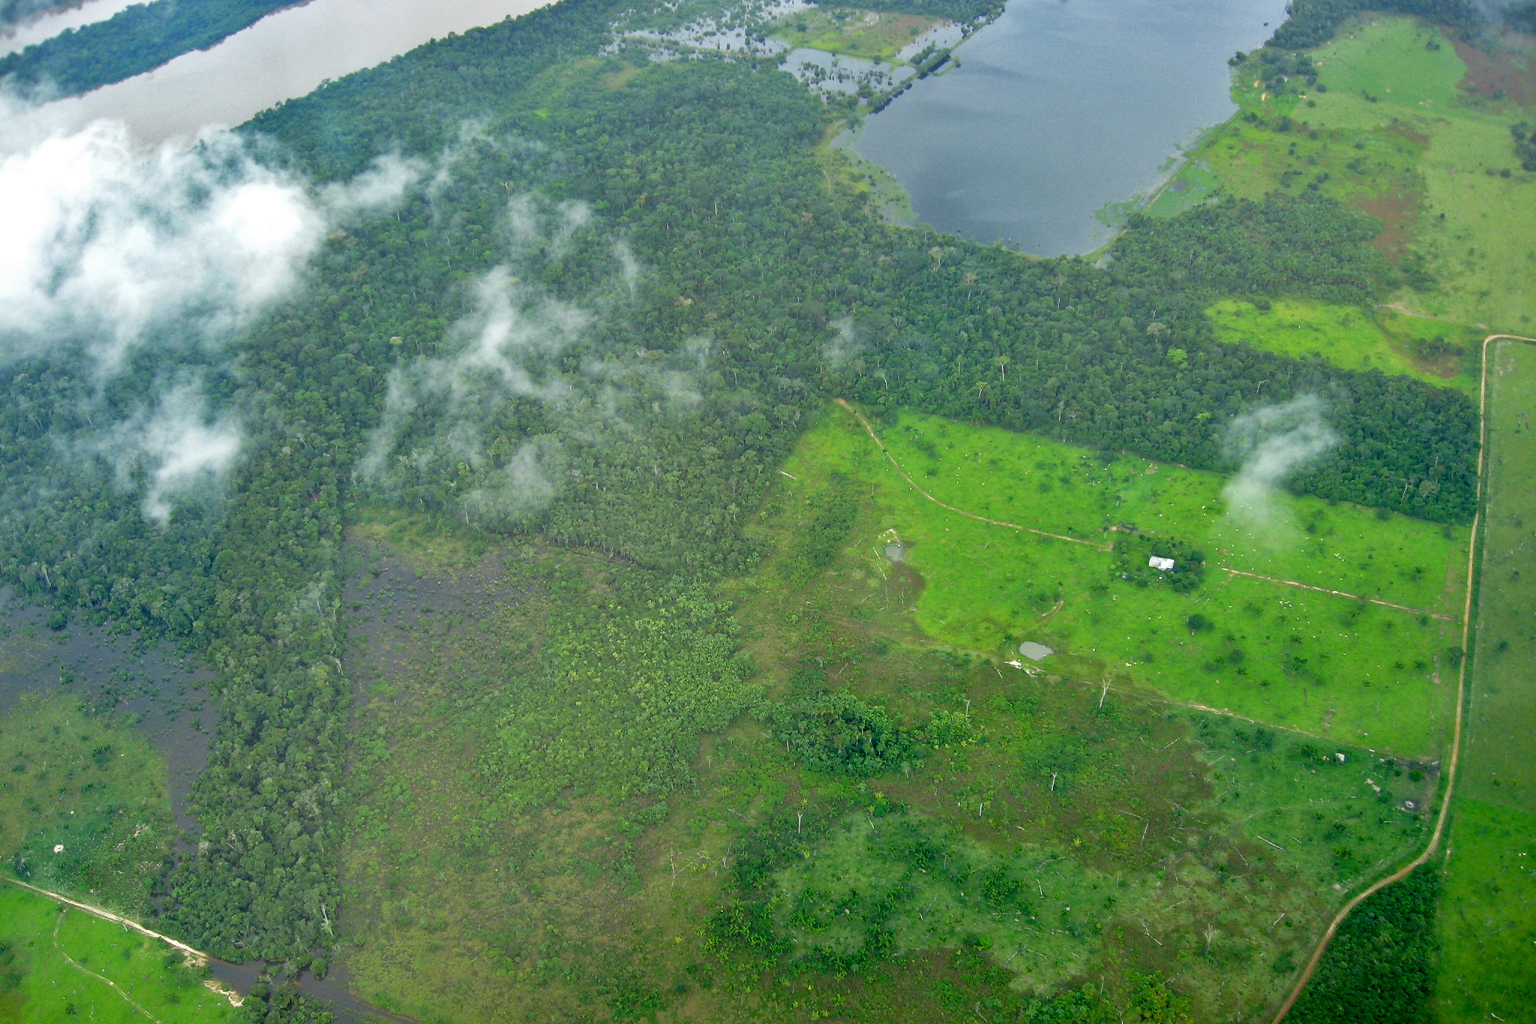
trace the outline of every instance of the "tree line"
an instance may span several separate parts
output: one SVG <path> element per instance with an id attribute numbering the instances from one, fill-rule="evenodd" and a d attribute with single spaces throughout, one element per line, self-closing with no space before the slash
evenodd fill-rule
<path id="1" fill-rule="evenodd" d="M 0 79 L 7 78 L 21 87 L 47 86 L 51 95 L 76 95 L 143 73 L 191 50 L 205 49 L 275 11 L 291 5 L 297 0 L 200 0 L 196 3 L 180 3 L 175 0 L 156 0 L 131 6 L 108 19 L 72 29 L 0 59 Z"/>

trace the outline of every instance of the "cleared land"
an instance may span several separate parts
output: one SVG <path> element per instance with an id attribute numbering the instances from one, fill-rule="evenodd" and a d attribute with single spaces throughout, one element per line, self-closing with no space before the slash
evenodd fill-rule
<path id="1" fill-rule="evenodd" d="M 74 699 L 28 697 L 0 721 L 0 764 L 6 769 L 0 779 L 0 848 L 8 856 L 4 869 L 40 887 L 77 895 L 131 916 L 142 912 L 149 895 L 149 881 L 159 870 L 173 834 L 165 764 L 144 737 L 103 717 L 87 714 Z"/>
<path id="2" fill-rule="evenodd" d="M 638 792 L 608 780 L 636 777 L 624 751 L 642 711 L 611 717 L 624 700 L 677 701 L 689 673 L 652 670 L 661 654 L 642 637 L 672 613 L 652 580 L 642 588 L 652 606 L 630 604 L 633 569 L 598 557 L 482 538 L 436 519 L 402 516 L 361 528 L 350 589 L 357 641 L 349 668 L 365 689 L 357 720 L 353 837 L 344 861 L 352 936 L 345 959 L 361 992 L 377 1003 L 437 1021 L 519 1020 L 528 1011 L 609 1013 L 621 1019 L 674 1010 L 702 1020 L 807 1021 L 838 1014 L 868 1021 L 947 1021 L 966 1006 L 1013 1014 L 1026 994 L 1088 976 L 1122 999 L 1130 970 L 1175 973 L 1200 1017 L 1253 1014 L 1274 1001 L 1339 902 L 1424 842 L 1423 807 L 1437 780 L 1430 767 L 1299 736 L 934 648 L 914 613 L 924 582 L 904 563 L 881 562 L 884 578 L 870 585 L 870 542 L 887 527 L 887 507 L 862 479 L 782 479 L 752 528 L 767 557 L 752 574 L 726 582 L 721 595 L 732 615 L 748 659 L 756 668 L 750 714 L 689 725 L 678 741 L 686 769 Z M 920 739 L 908 762 L 864 778 L 814 770 L 790 754 L 778 731 L 782 709 L 829 692 L 854 698 Z M 561 745 L 530 746 L 543 721 Z"/>
<path id="3" fill-rule="evenodd" d="M 1478 596 L 1476 655 L 1472 668 L 1468 742 L 1462 786 L 1466 796 L 1536 815 L 1536 718 L 1536 595 L 1536 423 L 1536 345 L 1507 341 L 1490 345 L 1486 481 L 1487 495 Z"/>
<path id="4" fill-rule="evenodd" d="M 1006 658 L 1023 639 L 1044 642 L 1061 652 L 1054 661 L 1081 678 L 1107 679 L 1294 729 L 1431 760 L 1438 757 L 1451 677 L 1448 650 L 1457 640 L 1465 532 L 1401 517 L 1382 520 L 1369 510 L 1276 494 L 1268 519 L 1244 521 L 1228 514 L 1220 475 L 1097 454 L 1041 438 L 906 414 L 881 439 L 916 483 L 943 502 L 976 514 L 1086 541 L 1076 544 L 966 518 L 929 501 L 904 481 L 851 415 L 838 410 L 806 437 L 785 469 L 811 486 L 840 473 L 873 493 L 882 529 L 907 545 L 907 563 L 924 578 L 915 618 L 922 631 L 941 643 Z M 1144 576 L 1126 581 L 1118 554 L 1103 550 L 1117 543 L 1199 551 L 1210 561 L 1201 583 L 1185 594 Z M 876 535 L 865 539 L 868 586 L 888 575 Z M 1291 585 L 1282 581 L 1373 598 L 1422 611 L 1410 612 Z M 1219 566 L 1266 578 L 1226 573 Z"/>
<path id="5" fill-rule="evenodd" d="M 1477 361 L 1482 332 L 1430 319 L 1406 316 L 1387 309 L 1369 310 L 1302 300 L 1283 299 L 1264 302 L 1264 308 L 1246 300 L 1224 299 L 1205 310 L 1219 340 L 1301 358 L 1317 357 L 1347 368 L 1408 375 L 1441 386 L 1452 387 L 1475 396 L 1478 384 Z"/>
<path id="6" fill-rule="evenodd" d="M 1486 54 L 1460 47 L 1437 29 L 1405 16 L 1371 15 L 1354 22 L 1314 54 L 1320 88 L 1271 96 L 1250 61 L 1236 71 L 1233 94 L 1241 112 L 1193 152 L 1190 164 L 1178 176 L 1200 190 L 1212 172 L 1225 192 L 1256 199 L 1272 191 L 1323 193 L 1351 203 L 1383 222 L 1376 246 L 1399 266 L 1406 285 L 1393 296 L 1393 305 L 1405 311 L 1448 322 L 1521 332 L 1536 318 L 1536 291 L 1529 286 L 1536 264 L 1536 174 L 1522 170 L 1513 150 L 1509 126 L 1532 118 L 1536 98 L 1530 54 L 1510 44 Z M 1462 52 L 1474 61 L 1476 74 L 1470 76 Z"/>
<path id="7" fill-rule="evenodd" d="M 1512 1021 L 1536 1003 L 1536 768 L 1536 682 L 1536 631 L 1530 611 L 1536 602 L 1536 440 L 1531 420 L 1536 404 L 1536 346 L 1507 340 L 1490 345 L 1485 516 L 1467 741 L 1453 826 L 1441 926 L 1443 946 L 1437 1000 L 1443 1021 L 1490 1020 L 1490 1013 Z"/>
<path id="8" fill-rule="evenodd" d="M 790 44 L 863 58 L 892 61 L 902 49 L 917 39 L 924 31 L 940 23 L 938 19 L 900 13 L 812 7 L 788 17 L 771 31 L 773 36 Z"/>
<path id="9" fill-rule="evenodd" d="M 0 885 L 0 1019 L 26 1024 L 51 1024 L 72 1019 L 110 1024 L 140 1024 L 147 1019 L 168 1024 L 209 1024 L 247 1019 L 224 996 L 203 986 L 204 971 L 186 966 L 181 954 L 162 943 L 10 885 Z"/>

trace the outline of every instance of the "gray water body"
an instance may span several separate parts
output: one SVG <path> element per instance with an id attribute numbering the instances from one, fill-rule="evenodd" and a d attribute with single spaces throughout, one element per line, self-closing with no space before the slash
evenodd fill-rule
<path id="1" fill-rule="evenodd" d="M 929 226 L 986 244 L 998 241 L 1021 251 L 1046 256 L 1089 253 L 1111 239 L 1115 231 L 1097 218 L 1100 210 L 1158 185 L 1186 143 L 1232 114 L 1228 57 L 1260 46 L 1284 17 L 1285 0 L 1012 0 L 1002 15 L 953 51 L 961 66 L 918 83 L 883 111 L 869 118 L 851 144 L 860 154 L 884 166 L 907 189 L 917 216 Z"/>
<path id="2" fill-rule="evenodd" d="M 109 19 L 136 3 L 142 3 L 146 0 L 92 0 L 84 3 L 52 11 L 30 20 L 0 30 L 0 55 L 6 55 L 47 40 L 64 32 Z"/>

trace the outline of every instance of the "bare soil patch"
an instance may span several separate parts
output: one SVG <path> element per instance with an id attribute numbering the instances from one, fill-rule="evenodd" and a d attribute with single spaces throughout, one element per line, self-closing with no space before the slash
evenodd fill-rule
<path id="1" fill-rule="evenodd" d="M 1419 211 L 1418 196 L 1411 194 L 1396 193 L 1392 195 L 1368 198 L 1357 198 L 1353 203 L 1369 215 L 1380 220 L 1384 226 L 1372 243 L 1373 247 L 1394 262 L 1400 261 L 1407 253 L 1417 223 Z"/>
<path id="2" fill-rule="evenodd" d="M 1486 52 L 1463 41 L 1456 41 L 1454 45 L 1457 54 L 1467 66 L 1466 76 L 1459 85 L 1463 90 L 1481 97 L 1494 100 L 1507 99 L 1522 105 L 1536 95 L 1536 68 L 1526 56 L 1507 49 L 1492 53 Z"/>

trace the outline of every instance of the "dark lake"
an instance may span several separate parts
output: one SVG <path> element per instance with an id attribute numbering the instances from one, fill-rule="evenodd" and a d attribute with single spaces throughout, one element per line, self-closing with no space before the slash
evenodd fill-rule
<path id="1" fill-rule="evenodd" d="M 1284 0 L 1012 0 L 1003 15 L 954 51 L 962 66 L 922 81 L 865 124 L 853 148 L 887 168 L 909 192 L 918 217 L 930 226 L 987 244 L 1002 239 L 1007 246 L 1038 255 L 1082 254 L 1105 244 L 1113 234 L 1096 216 L 1098 210 L 1158 184 L 1180 146 L 1236 110 L 1229 96 L 1229 56 L 1259 47 L 1284 17 Z"/>

